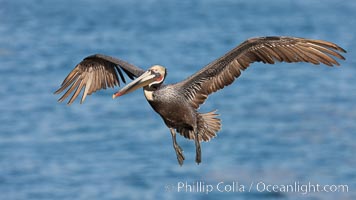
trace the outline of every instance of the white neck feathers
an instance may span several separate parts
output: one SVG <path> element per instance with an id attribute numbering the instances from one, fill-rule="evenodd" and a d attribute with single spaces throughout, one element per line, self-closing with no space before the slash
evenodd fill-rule
<path id="1" fill-rule="evenodd" d="M 152 101 L 153 101 L 153 91 L 152 90 L 148 90 L 144 89 L 144 94 L 147 100 Z"/>

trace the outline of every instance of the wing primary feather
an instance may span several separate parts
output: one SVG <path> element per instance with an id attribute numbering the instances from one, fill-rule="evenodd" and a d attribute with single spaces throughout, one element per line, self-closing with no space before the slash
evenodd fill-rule
<path id="1" fill-rule="evenodd" d="M 303 60 L 299 59 L 299 58 L 297 54 L 293 50 L 291 46 L 284 46 L 284 48 L 283 49 L 286 54 L 291 62 L 300 62 Z"/>
<path id="2" fill-rule="evenodd" d="M 99 68 L 98 79 L 99 77 L 100 83 L 100 88 L 105 89 L 107 88 L 106 83 L 107 82 L 106 79 L 106 75 L 104 71 L 105 68 Z"/>
<path id="3" fill-rule="evenodd" d="M 311 43 L 310 44 L 311 47 L 320 51 L 324 53 L 326 53 L 334 56 L 340 59 L 345 60 L 345 58 L 340 54 L 334 51 L 329 49 L 330 47 L 329 48 L 321 46 Z"/>
<path id="4" fill-rule="evenodd" d="M 133 74 L 127 70 L 123 68 L 121 69 L 126 73 L 128 77 L 132 80 L 134 79 L 134 74 Z"/>
<path id="5" fill-rule="evenodd" d="M 74 77 L 78 74 L 78 70 L 76 69 L 74 70 L 69 74 L 68 75 L 63 81 L 61 85 L 62 86 L 67 82 L 70 80 L 74 79 L 72 78 Z"/>
<path id="6" fill-rule="evenodd" d="M 76 89 L 74 93 L 70 99 L 67 104 L 69 105 L 73 103 L 74 99 L 75 100 L 82 90 L 83 86 L 85 85 L 88 78 L 87 76 L 84 76 L 84 79 L 81 80 L 79 85 Z"/>
<path id="7" fill-rule="evenodd" d="M 115 67 L 115 68 L 119 75 L 122 81 L 122 82 L 126 84 L 126 81 L 124 76 L 120 68 L 121 67 Z M 120 82 L 119 85 L 120 87 Z"/>
<path id="8" fill-rule="evenodd" d="M 77 88 L 80 83 L 82 79 L 80 76 L 70 87 L 65 93 L 58 101 L 61 102 L 70 95 L 71 92 L 76 88 Z"/>
<path id="9" fill-rule="evenodd" d="M 299 51 L 301 52 L 299 53 L 303 53 L 303 56 L 304 54 L 307 60 L 306 62 L 309 62 L 315 65 L 319 65 L 320 64 L 319 59 L 318 57 L 311 53 L 309 53 L 309 51 L 307 47 L 299 46 L 294 47 Z"/>
<path id="10" fill-rule="evenodd" d="M 284 45 L 285 53 L 286 51 L 291 62 L 299 62 L 303 61 L 301 60 L 293 49 L 293 46 L 289 45 L 286 45 L 285 47 Z"/>
<path id="11" fill-rule="evenodd" d="M 305 47 L 306 51 L 307 51 L 311 54 L 317 57 L 319 62 L 320 62 L 328 66 L 332 66 L 332 61 L 329 59 L 330 58 L 318 50 L 311 47 L 307 47 L 306 49 Z"/>
<path id="12" fill-rule="evenodd" d="M 68 80 L 62 84 L 60 88 L 54 92 L 54 94 L 58 94 L 62 92 L 64 90 L 75 81 L 78 77 L 77 77 L 78 75 L 74 76 L 72 76 L 70 80 Z"/>
<path id="13" fill-rule="evenodd" d="M 303 52 L 299 50 L 297 46 L 292 46 L 294 47 L 290 47 L 291 51 L 293 51 L 295 54 L 297 60 L 298 58 L 298 62 L 309 62 L 308 59 L 308 58 Z"/>
<path id="14" fill-rule="evenodd" d="M 116 73 L 115 68 L 112 68 L 110 69 L 111 73 L 107 73 L 105 74 L 106 76 L 106 84 L 108 88 L 112 88 L 113 80 L 113 74 L 114 74 Z"/>
<path id="15" fill-rule="evenodd" d="M 328 66 L 332 66 L 334 65 L 338 66 L 340 65 L 335 59 L 330 56 L 329 56 L 323 52 L 317 49 L 318 48 L 310 47 L 314 50 L 317 51 L 320 56 L 323 56 L 321 57 L 331 65 Z"/>
<path id="16" fill-rule="evenodd" d="M 300 46 L 295 45 L 297 46 L 294 46 L 291 48 L 293 52 L 295 52 L 296 55 L 300 62 L 312 63 L 313 65 L 313 62 L 311 62 L 308 60 L 312 58 L 308 58 L 310 57 L 298 47 Z"/>
<path id="17" fill-rule="evenodd" d="M 116 68 L 116 66 L 115 66 L 111 69 L 112 71 L 112 73 L 107 74 L 108 76 L 109 81 L 107 83 L 110 88 L 112 88 L 116 85 L 120 86 L 120 84 L 118 84 L 116 80 L 118 80 Z"/>
<path id="18" fill-rule="evenodd" d="M 89 73 L 89 76 L 87 82 L 85 86 L 85 91 L 84 89 L 83 95 L 80 102 L 82 104 L 86 98 L 86 97 L 91 90 L 91 86 L 93 77 L 93 73 Z"/>
<path id="19" fill-rule="evenodd" d="M 319 40 L 309 39 L 308 41 L 317 45 L 323 46 L 325 47 L 334 49 L 343 53 L 347 53 L 347 51 L 339 46 L 331 42 L 323 41 L 324 40 Z"/>

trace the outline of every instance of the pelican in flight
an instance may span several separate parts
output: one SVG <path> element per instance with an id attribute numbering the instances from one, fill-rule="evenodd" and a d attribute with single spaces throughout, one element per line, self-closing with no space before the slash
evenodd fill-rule
<path id="1" fill-rule="evenodd" d="M 183 164 L 184 158 L 183 151 L 176 141 L 176 132 L 188 139 L 195 140 L 196 154 L 195 160 L 198 165 L 201 161 L 201 149 L 200 142 L 211 140 L 221 128 L 221 123 L 217 116 L 216 111 L 205 113 L 198 112 L 199 107 L 207 99 L 208 95 L 229 85 L 252 63 L 259 62 L 270 64 L 277 62 L 307 62 L 317 65 L 321 63 L 330 66 L 339 65 L 335 58 L 346 60 L 340 53 L 347 53 L 344 49 L 333 43 L 327 41 L 292 37 L 283 37 L 274 36 L 270 37 L 261 37 L 248 39 L 221 57 L 213 61 L 194 74 L 182 81 L 174 84 L 163 84 L 167 74 L 167 69 L 159 65 L 154 65 L 145 70 L 127 62 L 113 57 L 97 54 L 86 57 L 68 74 L 55 94 L 68 90 L 57 100 L 61 102 L 74 92 L 67 104 L 71 104 L 83 90 L 80 103 L 83 103 L 87 96 L 101 89 L 109 87 L 120 86 L 120 81 L 126 83 L 124 73 L 133 81 L 114 94 L 113 98 L 122 96 L 143 87 L 144 95 L 151 106 L 162 118 L 164 122 L 169 129 L 172 137 L 173 145 L 179 165 Z"/>

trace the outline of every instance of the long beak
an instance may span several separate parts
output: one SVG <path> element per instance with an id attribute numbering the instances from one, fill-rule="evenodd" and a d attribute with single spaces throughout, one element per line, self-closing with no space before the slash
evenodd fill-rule
<path id="1" fill-rule="evenodd" d="M 131 92 L 142 87 L 146 86 L 155 81 L 158 75 L 154 73 L 149 70 L 150 71 L 147 71 L 139 77 L 127 85 L 119 91 L 112 95 L 113 100 L 115 98 Z"/>

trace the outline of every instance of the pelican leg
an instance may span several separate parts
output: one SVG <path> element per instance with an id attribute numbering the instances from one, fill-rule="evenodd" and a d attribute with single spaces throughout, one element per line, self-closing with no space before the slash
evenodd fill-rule
<path id="1" fill-rule="evenodd" d="M 201 148 L 199 139 L 198 134 L 198 133 L 196 130 L 195 134 L 195 138 L 196 154 L 196 160 L 195 160 L 197 164 L 200 164 L 201 162 Z"/>
<path id="2" fill-rule="evenodd" d="M 184 157 L 182 148 L 179 146 L 176 140 L 176 133 L 174 129 L 172 128 L 170 128 L 170 131 L 172 136 L 173 146 L 175 150 L 177 157 L 178 162 L 181 167 L 183 164 L 184 159 L 185 161 L 185 157 Z"/>

